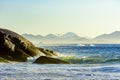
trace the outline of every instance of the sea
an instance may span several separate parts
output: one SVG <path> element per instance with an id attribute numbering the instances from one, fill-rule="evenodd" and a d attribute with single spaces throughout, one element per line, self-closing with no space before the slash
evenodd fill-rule
<path id="1" fill-rule="evenodd" d="M 37 47 L 40 47 L 48 49 L 53 50 L 58 53 L 59 58 L 66 61 L 68 61 L 72 64 L 33 64 L 32 60 L 24 63 L 13 62 L 9 63 L 0 63 L 0 80 L 120 80 L 120 44 L 48 44 L 44 45 L 40 45 Z"/>

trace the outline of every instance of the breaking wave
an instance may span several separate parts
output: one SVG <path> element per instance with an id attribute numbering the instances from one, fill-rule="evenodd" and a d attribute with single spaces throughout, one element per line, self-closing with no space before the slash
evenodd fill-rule
<path id="1" fill-rule="evenodd" d="M 83 57 L 69 56 L 61 56 L 60 59 L 67 61 L 74 64 L 94 64 L 107 63 L 120 63 L 120 58 L 109 59 L 104 57 L 95 56 L 89 57 L 83 56 Z"/>

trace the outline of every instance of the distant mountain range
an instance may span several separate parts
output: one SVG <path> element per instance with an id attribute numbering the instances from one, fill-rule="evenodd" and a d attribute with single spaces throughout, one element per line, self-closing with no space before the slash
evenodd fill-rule
<path id="1" fill-rule="evenodd" d="M 96 37 L 93 39 L 100 40 L 110 40 L 108 39 L 116 40 L 120 40 L 120 31 L 117 31 L 113 32 L 109 34 L 103 34 Z"/>
<path id="2" fill-rule="evenodd" d="M 58 35 L 58 36 L 53 34 L 49 34 L 45 36 L 40 35 L 26 34 L 28 33 L 23 34 L 23 36 L 33 42 L 37 42 L 35 43 L 42 42 L 40 43 L 45 42 L 72 42 L 70 43 L 74 42 L 72 43 L 76 42 L 89 43 L 120 43 L 120 31 L 116 31 L 114 32 L 113 32 L 109 34 L 105 34 L 99 35 L 96 37 L 92 39 L 89 39 L 85 37 L 81 37 L 76 34 L 72 32 L 68 32 L 68 33 L 62 35 Z"/>
<path id="3" fill-rule="evenodd" d="M 98 36 L 93 39 L 94 41 L 103 42 L 107 42 L 120 43 L 120 31 L 116 31 L 114 32 L 113 32 L 109 34 L 103 34 Z"/>
<path id="4" fill-rule="evenodd" d="M 75 41 L 73 42 L 84 41 L 88 41 L 88 39 L 84 37 L 80 37 L 74 33 L 73 32 L 69 32 L 60 36 L 59 34 L 58 36 L 53 34 L 49 34 L 45 36 L 39 35 L 28 34 L 26 33 L 21 36 L 23 36 L 33 42 L 71 42 Z"/>

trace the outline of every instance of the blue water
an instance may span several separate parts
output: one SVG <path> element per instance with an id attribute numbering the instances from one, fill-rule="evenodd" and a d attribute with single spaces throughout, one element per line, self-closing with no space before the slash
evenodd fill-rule
<path id="1" fill-rule="evenodd" d="M 18 63 L 0 63 L 0 80 L 120 80 L 120 59 L 119 61 L 120 55 L 120 44 L 93 44 L 95 45 L 87 44 L 58 44 L 54 45 L 40 45 L 40 47 L 41 47 L 53 50 L 62 55 L 60 55 L 60 58 L 69 61 L 75 64 L 33 64 L 32 62 Z"/>
<path id="2" fill-rule="evenodd" d="M 77 44 L 68 44 L 64 45 L 66 44 L 62 45 L 62 44 L 60 45 L 56 45 L 42 46 L 42 47 L 56 51 L 61 54 L 66 55 L 68 56 L 66 60 L 68 59 L 71 61 L 74 60 L 74 63 L 83 63 L 83 64 L 86 63 L 94 63 L 92 64 L 97 63 L 103 63 L 107 64 L 112 63 L 120 63 L 120 44 L 81 44 L 83 45 L 79 44 L 81 45 Z M 73 58 L 70 57 L 71 56 L 73 56 Z M 71 58 L 70 60 L 69 57 Z M 84 62 L 83 60 L 84 58 Z M 76 59 L 76 62 L 75 61 Z"/>

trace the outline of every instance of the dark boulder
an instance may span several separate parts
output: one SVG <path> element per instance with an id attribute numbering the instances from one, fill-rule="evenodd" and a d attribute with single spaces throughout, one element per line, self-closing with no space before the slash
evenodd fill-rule
<path id="1" fill-rule="evenodd" d="M 38 49 L 29 41 L 20 35 L 16 33 L 6 29 L 1 29 L 0 27 L 0 57 L 2 57 L 8 60 L 13 61 L 27 61 L 27 57 L 33 56 L 37 56 L 40 52 L 39 49 Z"/>
<path id="2" fill-rule="evenodd" d="M 55 58 L 48 57 L 46 56 L 42 56 L 38 58 L 34 63 L 43 64 L 69 64 L 69 62 L 65 61 Z"/>
<path id="3" fill-rule="evenodd" d="M 44 48 L 37 48 L 48 57 L 58 57 L 58 55 L 55 51 L 46 49 Z"/>

